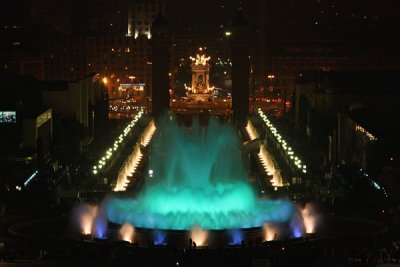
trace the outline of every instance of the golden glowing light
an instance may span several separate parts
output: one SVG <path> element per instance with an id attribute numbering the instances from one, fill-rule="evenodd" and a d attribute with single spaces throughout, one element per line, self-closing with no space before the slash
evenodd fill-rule
<path id="1" fill-rule="evenodd" d="M 87 211 L 81 214 L 79 219 L 80 223 L 80 225 L 81 233 L 85 235 L 90 235 L 92 232 L 93 225 L 94 219 L 97 213 L 97 207 L 95 206 L 87 206 Z"/>
<path id="2" fill-rule="evenodd" d="M 378 139 L 370 133 L 361 126 L 357 124 L 356 123 L 355 130 L 359 132 L 360 132 L 366 136 L 370 141 L 375 141 Z"/>
<path id="3" fill-rule="evenodd" d="M 122 240 L 125 241 L 132 243 L 132 242 L 134 238 L 135 229 L 134 228 L 131 224 L 127 223 L 126 223 L 122 225 L 119 232 L 121 241 Z"/>
<path id="4" fill-rule="evenodd" d="M 105 76 L 102 80 L 104 84 L 107 84 L 108 82 L 108 78 L 106 77 Z"/>
<path id="5" fill-rule="evenodd" d="M 190 57 L 190 58 L 195 65 L 207 65 L 209 60 L 212 58 L 210 56 L 206 57 L 205 54 L 196 54 L 196 57 Z M 201 49 L 200 51 L 202 51 Z"/>
<path id="6" fill-rule="evenodd" d="M 264 241 L 269 241 L 276 240 L 277 238 L 277 230 L 279 230 L 275 227 L 266 223 L 264 223 L 263 226 L 263 231 Z"/>
<path id="7" fill-rule="evenodd" d="M 311 233 L 315 233 L 317 224 L 317 216 L 315 212 L 314 213 L 314 208 L 311 203 L 307 203 L 305 207 L 302 209 L 301 213 L 305 229 L 306 233 L 311 234 Z"/>
<path id="8" fill-rule="evenodd" d="M 205 246 L 207 241 L 208 233 L 207 231 L 200 228 L 201 227 L 195 226 L 191 231 L 191 237 L 192 241 L 196 243 L 196 246 Z"/>

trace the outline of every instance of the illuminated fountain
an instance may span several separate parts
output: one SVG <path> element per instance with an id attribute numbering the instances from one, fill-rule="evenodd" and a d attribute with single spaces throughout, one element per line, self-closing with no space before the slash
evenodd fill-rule
<path id="1" fill-rule="evenodd" d="M 191 231 L 191 238 L 195 245 L 198 246 L 205 246 L 207 241 L 208 233 L 206 230 L 204 230 L 197 226 L 195 226 Z"/>
<path id="2" fill-rule="evenodd" d="M 307 203 L 303 209 L 302 208 L 301 213 L 305 230 L 306 233 L 308 234 L 312 234 L 316 232 L 316 229 L 318 221 L 318 216 L 315 212 L 315 210 L 311 203 Z"/>
<path id="3" fill-rule="evenodd" d="M 120 237 L 120 239 L 127 242 L 132 243 L 134 236 L 135 231 L 134 227 L 130 224 L 128 223 L 126 223 L 122 225 L 119 231 Z"/>
<path id="4" fill-rule="evenodd" d="M 151 146 L 150 155 L 149 170 L 153 170 L 153 176 L 143 192 L 137 199 L 127 198 L 109 198 L 104 205 L 106 214 L 110 222 L 118 224 L 123 224 L 127 222 L 139 228 L 176 230 L 191 230 L 195 225 L 204 230 L 235 229 L 261 227 L 265 222 L 274 223 L 282 223 L 289 222 L 296 209 L 291 202 L 283 200 L 272 200 L 258 199 L 246 179 L 247 175 L 242 158 L 241 144 L 235 131 L 231 126 L 220 123 L 211 118 L 208 127 L 201 127 L 198 121 L 194 122 L 191 128 L 182 128 L 177 125 L 176 119 L 161 121 Z"/>
<path id="5" fill-rule="evenodd" d="M 74 212 L 74 217 L 77 217 L 77 221 L 79 222 L 79 227 L 78 225 L 80 232 L 84 235 L 91 235 L 92 233 L 94 222 L 95 219 L 97 214 L 97 210 L 98 210 L 96 206 L 87 205 L 84 205 L 77 207 Z"/>
<path id="6" fill-rule="evenodd" d="M 143 155 L 140 149 L 142 145 L 142 147 L 146 147 L 149 143 L 156 129 L 154 121 L 152 120 L 144 131 L 141 137 L 140 142 L 136 145 L 131 154 L 125 162 L 118 175 L 117 182 L 116 187 L 115 185 L 114 191 L 125 191 L 130 181 L 129 179 L 136 170 L 139 165 Z"/>
<path id="7" fill-rule="evenodd" d="M 279 233 L 279 228 L 274 226 L 274 225 L 268 223 L 264 223 L 263 225 L 263 229 L 264 239 L 266 241 L 271 241 L 276 240 Z"/>
<path id="8" fill-rule="evenodd" d="M 303 208 L 296 207 L 292 202 L 285 200 L 268 200 L 264 198 L 259 199 L 247 181 L 247 171 L 242 157 L 248 157 L 235 129 L 212 118 L 206 127 L 201 126 L 196 120 L 190 128 L 179 127 L 173 116 L 167 119 L 160 121 L 155 132 L 155 126 L 149 126 L 145 133 L 156 133 L 149 149 L 149 163 L 148 170 L 153 170 L 152 175 L 149 174 L 145 188 L 135 199 L 128 193 L 114 193 L 105 199 L 101 206 L 82 205 L 73 210 L 72 219 L 74 236 L 80 233 L 79 242 L 83 241 L 109 243 L 117 239 L 136 244 L 130 248 L 145 244 L 156 245 L 188 245 L 188 241 L 195 242 L 198 247 L 208 247 L 228 245 L 246 245 L 265 240 L 265 245 L 286 243 L 288 238 L 299 238 L 304 237 L 316 239 L 335 238 L 339 235 L 359 238 L 378 236 L 387 231 L 387 227 L 379 223 L 353 218 L 343 218 L 331 216 L 317 215 L 310 203 Z M 50 233 L 59 233 L 58 229 L 65 229 L 65 217 L 54 220 L 38 220 L 14 224 L 9 229 L 10 233 L 20 236 L 55 238 Z M 143 147 L 149 144 L 150 138 L 144 138 L 148 134 L 144 134 L 140 142 Z M 55 227 L 56 231 L 50 231 L 49 226 Z"/>
<path id="9" fill-rule="evenodd" d="M 272 177 L 270 181 L 273 187 L 281 187 L 283 186 L 282 177 L 280 172 L 278 168 L 277 168 L 272 156 L 268 151 L 265 145 L 260 143 L 260 147 L 259 151 L 258 156 L 263 167 L 265 172 L 267 173 L 267 175 Z M 249 120 L 246 127 L 246 130 L 251 140 L 254 140 L 260 137 L 257 131 L 253 125 L 250 120 Z"/>

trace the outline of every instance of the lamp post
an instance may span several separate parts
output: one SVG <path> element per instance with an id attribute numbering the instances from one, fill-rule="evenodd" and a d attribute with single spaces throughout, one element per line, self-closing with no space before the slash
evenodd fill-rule
<path id="1" fill-rule="evenodd" d="M 275 75 L 273 74 L 269 74 L 267 75 L 268 81 L 268 93 L 270 93 L 269 96 L 272 96 L 272 94 L 274 90 L 274 83 Z"/>

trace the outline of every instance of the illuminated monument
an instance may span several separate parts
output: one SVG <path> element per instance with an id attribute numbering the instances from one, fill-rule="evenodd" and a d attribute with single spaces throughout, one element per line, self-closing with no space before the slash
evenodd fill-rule
<path id="1" fill-rule="evenodd" d="M 191 89 L 188 94 L 188 99 L 196 101 L 212 101 L 212 89 L 209 85 L 209 77 L 210 65 L 208 62 L 210 59 L 210 57 L 207 57 L 203 51 L 203 48 L 199 48 L 199 54 L 196 55 L 196 57 L 189 57 L 192 61 L 191 67 L 192 71 L 192 84 Z"/>

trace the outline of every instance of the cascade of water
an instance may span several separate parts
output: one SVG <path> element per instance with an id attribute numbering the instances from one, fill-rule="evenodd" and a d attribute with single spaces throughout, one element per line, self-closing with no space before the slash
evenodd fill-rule
<path id="1" fill-rule="evenodd" d="M 130 182 L 129 177 L 135 172 L 141 161 L 143 155 L 140 149 L 140 145 L 145 147 L 149 144 L 156 129 L 153 119 L 146 128 L 141 136 L 140 140 L 140 144 L 136 144 L 130 156 L 128 157 L 120 171 L 117 178 L 117 183 L 113 191 L 125 191 L 127 186 Z"/>
<path id="2" fill-rule="evenodd" d="M 263 166 L 266 173 L 270 176 L 272 176 L 271 181 L 272 185 L 275 187 L 279 187 L 283 186 L 282 177 L 280 172 L 278 168 L 276 168 L 276 164 L 273 160 L 273 158 L 268 151 L 265 145 L 261 143 L 260 148 L 260 150 L 258 154 L 258 156 Z M 257 131 L 250 120 L 249 119 L 246 128 L 246 130 L 251 140 L 253 140 L 259 137 L 259 135 Z"/>

